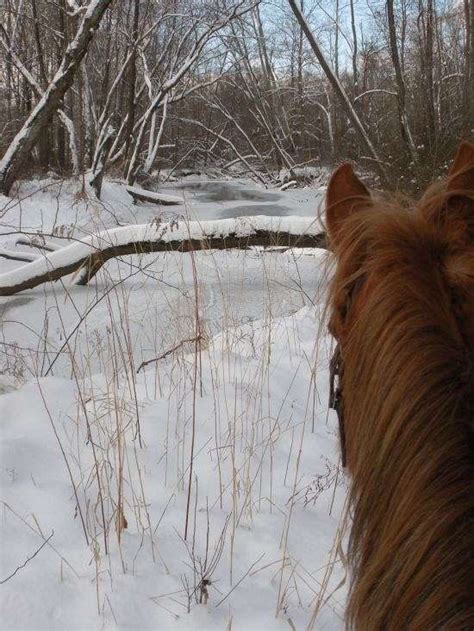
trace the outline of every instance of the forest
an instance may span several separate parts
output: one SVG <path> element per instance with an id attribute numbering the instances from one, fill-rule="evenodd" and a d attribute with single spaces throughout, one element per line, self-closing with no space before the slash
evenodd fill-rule
<path id="1" fill-rule="evenodd" d="M 129 184 L 146 182 L 155 171 L 216 166 L 224 172 L 236 164 L 252 178 L 271 185 L 281 168 L 291 171 L 303 165 L 329 165 L 348 158 L 381 179 L 382 187 L 410 191 L 415 181 L 422 184 L 441 173 L 460 138 L 472 138 L 474 115 L 474 10 L 471 0 L 392 0 L 369 2 L 358 0 L 291 1 L 275 3 L 219 0 L 200 1 L 104 0 L 81 4 L 73 0 L 2 0 L 0 116 L 0 189 L 6 194 L 17 178 L 51 170 L 63 175 L 97 174 L 103 170 L 126 179 Z"/>

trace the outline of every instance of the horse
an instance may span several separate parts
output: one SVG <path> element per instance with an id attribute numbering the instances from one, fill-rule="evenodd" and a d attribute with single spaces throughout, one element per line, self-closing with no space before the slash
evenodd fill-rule
<path id="1" fill-rule="evenodd" d="M 350 484 L 349 497 L 351 524 L 347 553 L 350 582 L 345 628 L 359 631 L 444 630 L 474 630 L 474 145 L 463 141 L 444 182 L 431 185 L 418 202 L 410 203 L 372 195 L 348 163 L 340 166 L 331 177 L 326 194 L 326 224 L 329 242 L 336 264 L 328 295 L 328 328 L 339 346 L 333 367 L 334 378 L 339 380 L 335 393 Z"/>

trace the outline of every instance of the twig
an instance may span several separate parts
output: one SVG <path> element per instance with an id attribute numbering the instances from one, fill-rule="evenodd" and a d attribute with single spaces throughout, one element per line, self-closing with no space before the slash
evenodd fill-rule
<path id="1" fill-rule="evenodd" d="M 16 575 L 18 571 L 22 569 L 33 559 L 34 559 L 41 550 L 50 540 L 54 536 L 54 531 L 53 529 L 50 535 L 46 540 L 45 539 L 39 548 L 35 551 L 33 555 L 27 558 L 24 563 L 16 568 L 15 571 L 6 578 L 0 581 L 0 585 L 5 583 Z"/>
<path id="2" fill-rule="evenodd" d="M 226 595 L 223 599 L 222 599 L 216 604 L 216 608 L 225 601 L 228 597 L 239 585 L 250 573 L 252 570 L 260 561 L 265 555 L 265 553 L 262 553 L 258 559 L 253 563 L 247 571 Z"/>
<path id="3" fill-rule="evenodd" d="M 183 340 L 176 345 L 159 356 L 155 358 L 142 362 L 138 368 L 136 373 L 139 373 L 141 369 L 150 364 L 161 360 L 178 350 L 185 344 L 188 343 L 202 341 L 203 337 L 200 333 L 199 335 L 191 338 L 187 338 Z"/>

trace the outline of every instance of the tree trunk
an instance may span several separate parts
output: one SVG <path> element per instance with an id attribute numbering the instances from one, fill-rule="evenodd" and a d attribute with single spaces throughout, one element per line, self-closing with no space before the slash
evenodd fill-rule
<path id="1" fill-rule="evenodd" d="M 422 75 L 422 80 L 424 92 L 423 105 L 426 123 L 426 131 L 424 144 L 430 152 L 433 150 L 436 136 L 435 129 L 434 91 L 433 76 L 433 33 L 434 11 L 433 0 L 427 0 L 426 8 L 423 0 L 419 0 L 419 8 L 418 27 L 420 34 L 420 67 Z"/>
<path id="2" fill-rule="evenodd" d="M 62 99 L 72 83 L 75 75 L 104 13 L 113 0 L 93 0 L 87 8 L 76 36 L 67 49 L 63 58 L 61 65 L 42 98 L 29 115 L 21 130 L 17 134 L 0 162 L 0 192 L 7 195 L 18 176 L 20 169 L 38 140 L 42 132 L 51 121 L 53 116 L 60 105 Z"/>
<path id="3" fill-rule="evenodd" d="M 428 105 L 428 121 L 430 136 L 430 148 L 433 152 L 437 137 L 436 121 L 434 101 L 434 73 L 433 50 L 435 19 L 435 13 L 434 0 L 428 0 L 427 11 L 426 34 L 426 74 Z"/>
<path id="4" fill-rule="evenodd" d="M 36 0 L 31 0 L 32 13 L 33 17 L 33 25 L 34 37 L 36 45 L 38 63 L 40 72 L 40 84 L 43 91 L 45 90 L 48 84 L 48 80 L 45 63 L 44 55 L 39 26 L 39 19 Z M 41 135 L 38 145 L 39 155 L 39 160 L 41 167 L 48 168 L 51 154 L 50 137 L 50 132 L 49 129 Z"/>
<path id="5" fill-rule="evenodd" d="M 56 62 L 59 68 L 65 53 L 69 39 L 69 30 L 63 2 L 59 2 L 57 8 L 58 12 L 57 19 L 58 22 L 56 27 L 61 35 L 56 45 Z M 57 165 L 60 170 L 66 169 L 67 167 L 66 138 L 63 127 L 59 126 L 57 129 Z M 65 111 L 66 105 L 66 101 L 63 97 L 59 103 L 59 108 L 61 108 Z M 70 109 L 72 115 L 72 106 Z"/>
<path id="6" fill-rule="evenodd" d="M 358 50 L 358 42 L 355 18 L 354 4 L 354 0 L 350 0 L 351 24 L 353 39 L 352 64 L 353 72 L 354 96 L 357 96 L 358 92 L 358 68 L 357 64 Z"/>
<path id="7" fill-rule="evenodd" d="M 326 59 L 311 31 L 295 0 L 289 0 L 290 5 L 307 38 L 310 45 L 333 89 L 340 101 L 343 109 L 346 115 L 353 125 L 366 149 L 375 163 L 376 169 L 384 184 L 388 184 L 389 180 L 381 161 L 362 123 L 354 109 L 344 89 Z"/>
<path id="8" fill-rule="evenodd" d="M 401 67 L 400 59 L 398 50 L 394 11 L 394 4 L 393 0 L 387 0 L 387 13 L 389 32 L 389 36 L 391 56 L 396 78 L 397 88 L 397 98 L 399 122 L 402 140 L 404 144 L 411 161 L 417 162 L 417 155 L 411 132 L 409 126 L 406 108 L 406 92 L 404 79 Z"/>
<path id="9" fill-rule="evenodd" d="M 136 57 L 137 57 L 135 44 L 138 38 L 139 29 L 139 0 L 135 0 L 134 4 L 133 27 L 132 44 L 131 42 L 132 52 L 132 57 L 129 63 L 127 77 L 128 84 L 127 105 L 127 119 L 125 133 L 125 163 L 126 165 L 131 150 L 132 136 L 135 120 L 135 88 L 137 71 L 136 73 Z"/>
<path id="10" fill-rule="evenodd" d="M 103 137 L 99 141 L 94 158 L 92 168 L 92 177 L 90 181 L 91 186 L 93 187 L 97 197 L 100 201 L 101 195 L 101 191 L 106 165 L 112 146 L 114 139 L 114 130 L 110 125 L 105 129 Z"/>

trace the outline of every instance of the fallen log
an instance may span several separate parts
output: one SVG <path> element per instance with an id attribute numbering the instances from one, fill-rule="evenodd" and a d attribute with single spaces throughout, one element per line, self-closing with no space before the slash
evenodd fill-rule
<path id="1" fill-rule="evenodd" d="M 157 221 L 150 224 L 133 225 L 107 230 L 74 242 L 15 269 L 0 275 L 0 296 L 8 296 L 63 277 L 74 272 L 79 272 L 75 278 L 74 284 L 85 285 L 94 277 L 107 260 L 125 255 L 175 251 L 185 252 L 214 249 L 247 248 L 252 246 L 271 247 L 279 246 L 305 248 L 324 248 L 326 244 L 325 234 L 320 232 L 317 222 L 313 218 L 257 216 L 213 221 L 176 221 L 164 223 Z"/>
<path id="2" fill-rule="evenodd" d="M 45 238 L 41 235 L 31 235 L 21 234 L 16 240 L 16 244 L 25 245 L 29 246 L 29 247 L 47 251 L 50 252 L 55 251 L 64 247 L 59 244 L 55 242 L 49 240 Z"/>
<path id="3" fill-rule="evenodd" d="M 151 191 L 137 187 L 131 186 L 127 186 L 126 189 L 129 194 L 133 197 L 135 204 L 138 201 L 147 202 L 166 206 L 171 205 L 180 205 L 184 204 L 184 200 L 181 198 Z"/>

